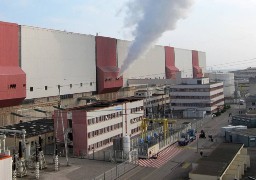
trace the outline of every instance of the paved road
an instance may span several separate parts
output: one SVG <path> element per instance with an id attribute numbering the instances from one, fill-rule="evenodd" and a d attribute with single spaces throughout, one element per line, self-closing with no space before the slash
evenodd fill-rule
<path id="1" fill-rule="evenodd" d="M 182 148 L 177 146 L 177 144 L 172 145 L 160 153 L 159 158 L 155 159 L 143 160 L 139 160 L 139 164 L 140 166 L 134 169 L 123 176 L 118 179 L 126 179 L 137 180 L 145 179 L 149 180 L 162 179 L 176 180 L 183 179 L 188 179 L 188 173 L 192 168 L 192 164 L 198 160 L 198 159 L 202 158 L 198 152 L 203 151 L 203 156 L 206 156 L 214 149 L 223 141 L 223 137 L 220 136 L 220 128 L 229 124 L 230 117 L 228 117 L 229 113 L 237 113 L 238 108 L 234 107 L 221 115 L 221 116 L 206 120 L 202 125 L 198 123 L 198 133 L 202 128 L 206 132 L 206 136 L 213 135 L 214 142 L 211 142 L 208 138 L 204 139 L 200 139 L 191 143 L 187 146 Z M 198 149 L 196 148 L 198 144 Z"/>

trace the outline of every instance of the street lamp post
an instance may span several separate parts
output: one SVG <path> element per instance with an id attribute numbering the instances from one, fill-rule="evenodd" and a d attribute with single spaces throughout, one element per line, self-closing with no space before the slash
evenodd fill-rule
<path id="1" fill-rule="evenodd" d="M 198 145 L 199 141 L 199 138 L 197 134 L 197 140 L 196 138 L 197 142 L 197 151 L 196 151 L 198 154 L 198 147 L 199 143 Z M 196 131 L 198 134 L 198 129 L 197 120 L 195 118 L 194 121 L 196 121 Z"/>

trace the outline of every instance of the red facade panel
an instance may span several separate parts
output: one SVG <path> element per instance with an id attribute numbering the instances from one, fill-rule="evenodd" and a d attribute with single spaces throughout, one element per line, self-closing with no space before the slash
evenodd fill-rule
<path id="1" fill-rule="evenodd" d="M 58 142 L 64 142 L 64 135 L 63 128 L 64 130 L 68 128 L 68 122 L 67 115 L 67 111 L 60 110 L 56 110 L 55 112 L 54 110 L 54 135 L 56 138 Z"/>
<path id="2" fill-rule="evenodd" d="M 88 145 L 87 126 L 87 115 L 86 111 L 78 111 L 78 110 L 72 112 L 72 121 L 73 139 L 73 151 L 74 155 L 79 156 L 84 155 L 88 153 Z"/>
<path id="3" fill-rule="evenodd" d="M 19 54 L 19 36 L 18 31 L 19 33 L 19 28 L 17 24 L 10 23 L 0 22 L 0 66 L 19 66 L 19 60 L 18 62 Z"/>
<path id="4" fill-rule="evenodd" d="M 169 79 L 176 79 L 176 74 L 179 70 L 175 65 L 175 54 L 174 47 L 171 47 L 165 46 L 165 62 L 166 78 Z"/>
<path id="5" fill-rule="evenodd" d="M 26 97 L 26 76 L 19 66 L 19 25 L 11 23 L 0 22 L 0 86 L 1 90 L 0 95 L 0 107 L 11 106 L 20 104 Z"/>
<path id="6" fill-rule="evenodd" d="M 192 57 L 193 73 L 193 78 L 199 78 L 203 77 L 202 70 L 203 69 L 199 67 L 199 62 L 198 51 L 193 50 L 192 53 Z"/>
<path id="7" fill-rule="evenodd" d="M 112 38 L 97 36 L 96 37 L 96 55 L 97 75 L 97 85 L 98 93 L 105 93 L 114 92 L 121 88 L 123 84 L 123 80 L 122 75 L 119 79 L 118 76 L 120 69 L 118 68 L 116 51 L 117 47 L 117 43 L 116 39 Z"/>

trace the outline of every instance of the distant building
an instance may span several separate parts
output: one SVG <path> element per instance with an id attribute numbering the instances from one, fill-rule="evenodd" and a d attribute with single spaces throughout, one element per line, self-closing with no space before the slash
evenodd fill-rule
<path id="1" fill-rule="evenodd" d="M 246 147 L 256 147 L 256 128 L 252 128 L 250 129 L 234 129 L 226 131 L 225 138 L 226 142 L 239 143 L 245 144 L 243 145 Z"/>
<path id="2" fill-rule="evenodd" d="M 231 120 L 232 125 L 240 125 L 247 126 L 249 128 L 256 128 L 256 115 L 254 114 L 245 114 L 241 115 L 238 115 L 232 116 L 232 120 Z"/>
<path id="3" fill-rule="evenodd" d="M 256 110 L 256 77 L 253 77 L 249 78 L 249 94 L 246 98 L 246 109 L 249 110 Z"/>
<path id="4" fill-rule="evenodd" d="M 256 67 L 249 67 L 249 68 L 241 70 L 232 71 L 230 72 L 234 73 L 234 76 L 236 80 L 249 79 L 251 77 L 255 77 L 256 75 Z"/>
<path id="5" fill-rule="evenodd" d="M 223 82 L 224 95 L 225 101 L 229 102 L 233 102 L 234 98 L 235 88 L 234 77 L 234 73 L 228 73 L 215 72 L 211 73 L 206 73 L 205 76 L 210 78 L 210 82 Z"/>
<path id="6" fill-rule="evenodd" d="M 183 116 L 183 111 L 194 109 L 198 112 L 202 112 L 203 111 L 209 114 L 210 114 L 219 110 L 217 109 L 225 104 L 224 103 L 223 82 L 214 83 L 210 83 L 208 78 L 200 78 L 192 79 L 184 78 L 186 79 L 182 79 L 180 83 L 176 85 L 172 85 L 171 84 L 170 89 L 171 109 L 175 115 L 179 117 Z M 201 115 L 204 113 L 200 113 Z"/>

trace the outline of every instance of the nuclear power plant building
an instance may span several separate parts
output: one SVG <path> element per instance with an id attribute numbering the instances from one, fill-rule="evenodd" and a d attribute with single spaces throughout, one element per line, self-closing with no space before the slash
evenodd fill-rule
<path id="1" fill-rule="evenodd" d="M 133 96 L 135 89 L 128 84 L 128 79 L 175 79 L 179 71 L 181 78 L 199 78 L 203 77 L 206 67 L 206 53 L 198 51 L 182 49 L 166 46 L 153 46 L 146 55 L 136 60 L 132 65 L 123 75 L 119 77 L 120 68 L 127 54 L 131 42 L 108 37 L 88 35 L 56 30 L 20 25 L 14 23 L 0 22 L 0 85 L 1 89 L 0 98 L 1 113 L 0 124 L 4 126 L 15 123 L 21 119 L 19 117 L 15 117 L 10 114 L 12 112 L 23 115 L 44 116 L 33 110 L 35 106 L 48 112 L 53 112 L 53 106 L 57 106 L 61 98 L 62 107 L 85 105 L 89 101 L 83 97 L 92 97 L 100 99 L 107 99 L 111 100 L 126 96 Z"/>

